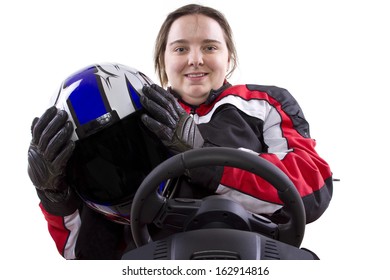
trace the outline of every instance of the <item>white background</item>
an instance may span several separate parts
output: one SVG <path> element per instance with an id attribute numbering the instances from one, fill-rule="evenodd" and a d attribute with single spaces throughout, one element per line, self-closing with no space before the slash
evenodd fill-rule
<path id="1" fill-rule="evenodd" d="M 156 81 L 152 60 L 154 41 L 160 26 L 168 13 L 185 4 L 194 2 L 211 6 L 223 12 L 232 26 L 239 57 L 239 69 L 230 81 L 234 83 L 253 83 L 286 87 L 298 100 L 311 126 L 311 136 L 317 140 L 317 150 L 333 169 L 334 177 L 342 180 L 334 184 L 334 197 L 328 210 L 319 220 L 307 226 L 303 246 L 316 252 L 322 260 L 318 263 L 304 262 L 260 263 L 270 267 L 272 273 L 264 278 L 277 279 L 281 276 L 290 276 L 294 279 L 327 279 L 340 276 L 361 276 L 376 279 L 388 274 L 384 257 L 389 249 L 387 204 L 389 195 L 388 166 L 387 102 L 390 58 L 389 28 L 390 24 L 390 7 L 380 0 L 360 1 L 186 1 L 171 0 L 159 1 L 91 0 L 43 1 L 13 0 L 0 3 L 0 89 L 2 114 L 1 135 L 1 208 L 0 253 L 2 261 L 0 274 L 8 275 L 6 280 L 28 276 L 50 279 L 64 279 L 70 276 L 121 279 L 121 268 L 129 263 L 67 262 L 59 256 L 46 228 L 46 223 L 38 207 L 38 199 L 27 175 L 27 151 L 30 139 L 30 125 L 33 117 L 41 115 L 48 105 L 49 98 L 57 89 L 64 78 L 82 67 L 99 62 L 119 62 L 139 69 Z M 210 265 L 199 262 L 197 266 Z M 153 268 L 158 264 L 147 263 Z"/>

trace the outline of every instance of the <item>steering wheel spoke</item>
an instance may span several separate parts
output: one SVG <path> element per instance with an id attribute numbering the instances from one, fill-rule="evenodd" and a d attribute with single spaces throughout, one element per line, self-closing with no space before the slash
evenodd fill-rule
<path id="1" fill-rule="evenodd" d="M 279 239 L 279 227 L 278 225 L 267 218 L 263 216 L 256 214 L 252 213 L 249 217 L 249 222 L 251 226 L 251 230 L 262 234 L 273 239 Z"/>
<path id="2" fill-rule="evenodd" d="M 141 200 L 142 205 L 140 210 L 140 214 L 137 218 L 139 223 L 144 224 L 149 224 L 153 222 L 155 220 L 159 213 L 166 203 L 166 198 L 162 196 L 156 191 L 154 192 L 153 192 L 148 196 L 142 199 Z"/>
<path id="3" fill-rule="evenodd" d="M 187 224 L 196 213 L 201 205 L 202 200 L 193 199 L 187 198 L 173 198 L 171 199 L 167 199 L 163 207 L 160 211 L 158 216 L 154 220 L 154 224 L 158 227 L 162 229 L 166 229 L 171 230 L 178 232 L 184 231 Z"/>

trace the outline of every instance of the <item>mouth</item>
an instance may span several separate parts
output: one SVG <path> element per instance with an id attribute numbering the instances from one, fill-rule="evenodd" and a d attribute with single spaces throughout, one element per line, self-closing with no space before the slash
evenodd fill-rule
<path id="1" fill-rule="evenodd" d="M 188 78 L 195 79 L 204 77 L 208 75 L 208 73 L 188 73 L 190 74 L 186 74 L 184 75 Z"/>

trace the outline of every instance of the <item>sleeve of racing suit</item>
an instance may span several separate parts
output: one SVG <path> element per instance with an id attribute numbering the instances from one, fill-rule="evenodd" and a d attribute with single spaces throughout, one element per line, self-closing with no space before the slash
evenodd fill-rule
<path id="1" fill-rule="evenodd" d="M 76 243 L 81 225 L 81 221 L 78 209 L 80 202 L 79 198 L 72 192 L 65 202 L 53 202 L 47 199 L 43 191 L 37 190 L 37 194 L 41 201 L 39 205 L 44 216 L 48 224 L 48 230 L 61 256 L 66 259 L 76 259 L 75 253 Z"/>
<path id="2" fill-rule="evenodd" d="M 328 164 L 318 154 L 315 149 L 315 140 L 311 139 L 309 133 L 309 126 L 298 104 L 288 91 L 277 87 L 255 86 L 247 86 L 250 90 L 264 94 L 268 100 L 270 108 L 264 120 L 263 137 L 268 148 L 266 152 L 259 155 L 271 162 L 285 172 L 295 185 L 301 196 L 305 207 L 307 223 L 313 222 L 320 217 L 329 205 L 332 195 L 332 174 Z M 245 205 L 247 209 L 254 212 L 272 215 L 282 208 L 282 203 L 275 188 L 263 179 L 248 172 L 230 167 L 225 167 L 217 193 L 229 196 Z"/>

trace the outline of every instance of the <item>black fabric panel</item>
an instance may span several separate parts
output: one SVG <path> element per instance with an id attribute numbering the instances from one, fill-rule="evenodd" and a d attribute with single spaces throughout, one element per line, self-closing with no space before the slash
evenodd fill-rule
<path id="1" fill-rule="evenodd" d="M 332 177 L 325 180 L 325 186 L 309 195 L 302 198 L 305 207 L 306 213 L 306 223 L 310 223 L 318 219 L 325 211 L 328 207 L 333 195 L 333 181 Z"/>
<path id="2" fill-rule="evenodd" d="M 265 92 L 269 94 L 273 98 L 278 101 L 281 105 L 282 110 L 287 113 L 290 117 L 293 123 L 295 128 L 302 136 L 306 138 L 310 138 L 310 132 L 309 125 L 304 116 L 303 112 L 301 108 L 294 97 L 285 89 L 273 86 L 253 85 L 247 85 L 247 88 L 252 91 L 256 91 Z"/>
<path id="3" fill-rule="evenodd" d="M 97 260 L 121 259 L 123 251 L 126 246 L 124 233 L 126 232 L 123 225 L 112 222 L 100 214 L 85 206 L 81 211 L 80 215 L 81 217 L 82 223 L 76 245 L 76 259 Z"/>
<path id="4" fill-rule="evenodd" d="M 265 145 L 263 141 L 263 121 L 247 115 L 240 111 L 234 106 L 230 104 L 225 104 L 227 105 L 220 106 L 208 123 L 199 124 L 198 127 L 206 143 L 208 143 L 212 146 L 228 147 L 237 148 L 243 147 L 260 153 L 264 151 Z"/>

